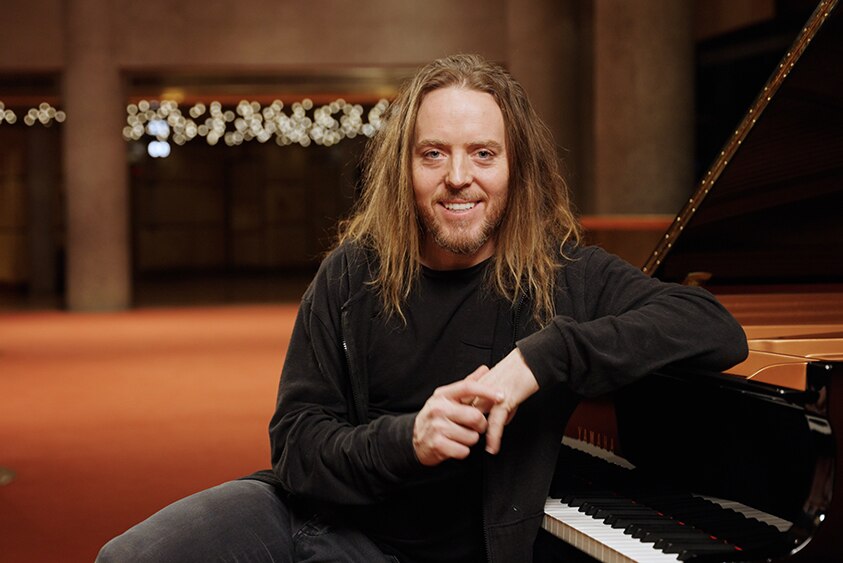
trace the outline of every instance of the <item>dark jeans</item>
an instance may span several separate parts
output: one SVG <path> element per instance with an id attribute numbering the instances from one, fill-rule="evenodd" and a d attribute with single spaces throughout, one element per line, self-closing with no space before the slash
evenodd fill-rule
<path id="1" fill-rule="evenodd" d="M 270 485 L 255 480 L 243 480 L 229 482 L 177 501 L 109 542 L 102 548 L 97 559 L 97 563 L 116 562 L 235 562 L 341 562 L 396 563 L 397 559 L 383 554 L 371 540 L 360 532 L 321 521 L 318 516 L 304 518 L 287 507 Z"/>

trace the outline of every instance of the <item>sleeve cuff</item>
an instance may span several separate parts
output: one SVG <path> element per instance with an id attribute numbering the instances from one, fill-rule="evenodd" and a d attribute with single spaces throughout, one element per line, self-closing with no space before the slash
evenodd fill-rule
<path id="1" fill-rule="evenodd" d="M 564 350 L 560 342 L 561 338 L 556 330 L 555 321 L 543 329 L 518 341 L 516 345 L 520 351 L 526 363 L 531 370 L 539 385 L 543 389 L 568 380 L 568 367 L 564 359 Z"/>
<path id="2" fill-rule="evenodd" d="M 403 415 L 382 417 L 383 423 L 386 427 L 382 429 L 383 440 L 381 444 L 381 455 L 385 462 L 385 465 L 394 476 L 403 478 L 415 475 L 425 468 L 417 459 L 413 445 L 413 433 L 416 413 L 408 413 Z"/>

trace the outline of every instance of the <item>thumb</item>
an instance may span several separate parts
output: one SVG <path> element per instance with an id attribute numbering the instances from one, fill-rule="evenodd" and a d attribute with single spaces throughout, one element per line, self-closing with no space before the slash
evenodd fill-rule
<path id="1" fill-rule="evenodd" d="M 484 375 L 490 371 L 488 367 L 484 365 L 480 365 L 475 371 L 468 375 L 465 379 L 471 381 L 479 381 Z"/>

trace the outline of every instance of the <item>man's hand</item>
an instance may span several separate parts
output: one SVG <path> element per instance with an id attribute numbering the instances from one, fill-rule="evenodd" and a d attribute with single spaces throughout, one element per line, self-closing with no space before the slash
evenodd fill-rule
<path id="1" fill-rule="evenodd" d="M 486 451 L 492 454 L 499 453 L 504 426 L 510 422 L 520 404 L 539 389 L 537 381 L 518 348 L 516 348 L 490 370 L 478 375 L 477 371 L 470 375 L 468 379 L 473 379 L 499 391 L 504 399 L 492 403 L 479 396 L 473 403 L 477 408 L 484 412 L 488 412 L 486 434 Z"/>
<path id="2" fill-rule="evenodd" d="M 477 443 L 481 434 L 487 431 L 487 421 L 483 411 L 471 405 L 472 401 L 482 401 L 484 405 L 496 405 L 503 399 L 503 395 L 487 384 L 478 382 L 477 378 L 482 376 L 490 370 L 485 366 L 481 366 L 465 379 L 436 389 L 418 414 L 415 420 L 413 436 L 413 444 L 418 460 L 424 465 L 431 466 L 436 465 L 447 459 L 464 459 L 469 455 L 471 446 Z"/>

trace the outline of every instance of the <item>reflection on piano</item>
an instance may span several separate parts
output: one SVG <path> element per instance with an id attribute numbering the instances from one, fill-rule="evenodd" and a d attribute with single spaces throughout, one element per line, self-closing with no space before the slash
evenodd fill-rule
<path id="1" fill-rule="evenodd" d="M 689 493 L 682 490 L 665 487 L 663 482 L 649 482 L 631 465 L 615 464 L 602 452 L 588 451 L 588 444 L 568 439 L 561 461 L 568 472 L 566 479 L 555 484 L 546 503 L 546 530 L 603 561 L 706 561 L 741 560 L 749 551 L 756 556 L 784 547 L 784 534 L 793 523 L 735 501 Z M 612 483 L 612 489 L 601 489 L 599 483 Z"/>
<path id="2" fill-rule="evenodd" d="M 834 474 L 843 471 L 843 325 L 843 72 L 843 16 L 833 0 L 821 3 L 711 169 L 643 268 L 646 273 L 668 281 L 704 283 L 743 325 L 750 344 L 750 358 L 726 373 L 695 373 L 676 366 L 648 377 L 608 397 L 581 403 L 568 424 L 537 547 L 536 561 L 695 561 L 843 561 L 843 478 Z"/>

